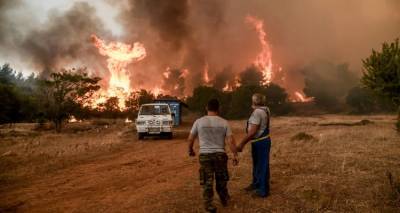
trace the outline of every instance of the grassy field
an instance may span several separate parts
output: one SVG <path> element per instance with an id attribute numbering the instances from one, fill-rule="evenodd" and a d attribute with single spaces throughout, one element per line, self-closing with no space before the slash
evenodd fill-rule
<path id="1" fill-rule="evenodd" d="M 34 131 L 34 124 L 20 124 L 13 127 L 3 126 L 0 130 L 0 212 L 203 212 L 198 173 L 198 160 L 187 156 L 186 138 L 190 127 L 190 121 L 176 129 L 174 140 L 156 139 L 136 140 L 134 127 L 121 121 L 94 121 L 69 124 L 63 133 L 57 135 L 51 131 Z M 266 199 L 255 199 L 241 189 L 249 184 L 251 177 L 251 162 L 249 145 L 240 156 L 240 164 L 236 168 L 229 164 L 231 180 L 228 187 L 233 200 L 228 207 L 222 207 L 216 197 L 215 202 L 220 212 L 400 212 L 400 135 L 394 131 L 395 116 L 354 116 L 326 115 L 315 117 L 278 117 L 272 119 L 271 184 L 271 196 Z M 245 121 L 230 121 L 236 138 L 242 137 Z"/>

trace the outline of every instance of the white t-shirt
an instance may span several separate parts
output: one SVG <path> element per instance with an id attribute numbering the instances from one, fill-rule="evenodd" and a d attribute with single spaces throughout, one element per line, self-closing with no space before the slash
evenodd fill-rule
<path id="1" fill-rule="evenodd" d="M 200 153 L 206 153 L 225 152 L 225 137 L 233 135 L 232 134 L 231 128 L 226 120 L 218 116 L 204 116 L 195 121 L 191 130 L 191 134 L 199 138 Z"/>
<path id="2" fill-rule="evenodd" d="M 259 128 L 255 136 L 254 137 L 256 138 L 261 136 L 267 126 L 268 118 L 267 110 L 269 113 L 269 109 L 266 107 L 258 107 L 260 108 L 256 108 L 252 113 L 248 121 L 250 125 L 251 124 L 259 125 Z M 246 130 L 249 130 L 249 126 L 248 129 Z"/>

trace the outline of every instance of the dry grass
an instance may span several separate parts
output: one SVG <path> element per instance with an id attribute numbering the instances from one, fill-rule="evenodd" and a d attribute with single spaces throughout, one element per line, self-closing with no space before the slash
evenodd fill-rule
<path id="1" fill-rule="evenodd" d="M 190 126 L 188 122 L 176 130 L 176 137 L 173 141 L 153 139 L 142 142 L 136 141 L 132 126 L 127 126 L 121 122 L 94 121 L 98 123 L 83 123 L 70 125 L 63 134 L 55 134 L 48 131 L 34 132 L 29 125 L 15 127 L 14 132 L 6 128 L 1 129 L 0 156 L 0 211 L 47 212 L 202 212 L 201 190 L 198 179 L 198 159 L 186 157 L 186 138 Z M 393 128 L 394 119 L 390 116 L 346 116 L 328 115 L 316 117 L 279 117 L 272 120 L 272 144 L 271 159 L 272 185 L 271 196 L 266 199 L 253 199 L 241 189 L 250 183 L 251 173 L 251 162 L 249 146 L 241 155 L 239 167 L 230 167 L 231 180 L 228 186 L 233 199 L 231 205 L 223 209 L 216 198 L 215 200 L 221 212 L 399 212 L 400 176 L 400 138 Z M 243 136 L 245 121 L 231 121 L 236 138 Z M 329 123 L 356 123 L 364 119 L 373 121 L 367 125 L 319 125 Z M 298 141 L 313 141 L 307 144 Z"/>

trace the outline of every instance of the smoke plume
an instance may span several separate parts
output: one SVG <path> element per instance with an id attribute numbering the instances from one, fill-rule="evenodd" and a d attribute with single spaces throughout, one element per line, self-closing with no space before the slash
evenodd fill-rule
<path id="1" fill-rule="evenodd" d="M 267 40 L 272 51 L 273 82 L 277 82 L 288 89 L 289 93 L 302 90 L 304 86 L 303 68 L 321 59 L 336 64 L 349 63 L 349 69 L 359 73 L 362 69 L 361 60 L 369 55 L 372 48 L 377 48 L 385 41 L 391 41 L 400 35 L 400 2 L 396 0 L 366 0 L 361 2 L 357 0 L 338 1 L 334 0 L 312 0 L 306 1 L 284 0 L 275 1 L 255 0 L 248 1 L 236 0 L 225 1 L 215 0 L 176 0 L 172 1 L 162 0 L 104 0 L 116 8 L 120 13 L 116 20 L 123 26 L 124 34 L 116 38 L 104 27 L 93 6 L 86 2 L 79 2 L 65 12 L 51 12 L 46 23 L 16 22 L 9 12 L 19 6 L 24 5 L 22 1 L 0 0 L 0 47 L 4 56 L 6 51 L 14 52 L 16 56 L 25 58 L 36 70 L 51 69 L 79 64 L 92 68 L 100 77 L 107 78 L 105 58 L 99 55 L 89 40 L 92 32 L 105 39 L 130 43 L 139 42 L 143 43 L 148 54 L 144 60 L 129 65 L 128 70 L 133 88 L 153 89 L 155 84 L 170 90 L 176 88 L 168 85 L 170 79 L 163 78 L 163 74 L 170 67 L 188 71 L 183 80 L 177 71 L 174 82 L 188 96 L 194 87 L 205 83 L 204 70 L 208 66 L 208 76 L 217 88 L 223 88 L 244 70 L 251 65 L 261 50 L 257 32 L 245 22 L 246 16 L 251 15 L 263 21 Z M 321 73 L 330 71 L 321 69 Z"/>
<path id="2" fill-rule="evenodd" d="M 39 69 L 49 70 L 50 69 L 59 69 L 60 67 L 67 66 L 78 61 L 87 64 L 86 66 L 95 65 L 99 60 L 95 61 L 97 55 L 97 50 L 90 42 L 90 35 L 94 32 L 100 32 L 105 33 L 101 20 L 98 19 L 95 14 L 95 9 L 86 3 L 81 2 L 76 4 L 64 14 L 60 15 L 55 13 L 49 15 L 49 23 L 47 23 L 45 28 L 41 28 L 32 30 L 21 43 L 21 47 L 25 50 L 27 55 L 31 56 L 34 64 L 39 66 Z M 92 64 L 86 63 L 92 61 Z M 82 59 L 85 61 L 80 61 Z"/>

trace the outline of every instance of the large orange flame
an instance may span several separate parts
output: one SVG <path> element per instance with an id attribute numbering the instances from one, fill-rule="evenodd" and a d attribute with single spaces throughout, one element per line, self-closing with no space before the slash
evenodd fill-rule
<path id="1" fill-rule="evenodd" d="M 254 26 L 254 27 L 258 34 L 258 38 L 262 48 L 261 52 L 258 55 L 254 62 L 255 65 L 262 71 L 263 75 L 263 80 L 264 84 L 268 84 L 272 81 L 272 77 L 273 73 L 272 70 L 273 66 L 272 61 L 272 52 L 266 38 L 266 34 L 264 28 L 264 22 L 261 20 L 253 16 L 247 16 L 246 18 L 246 22 Z"/>
<path id="2" fill-rule="evenodd" d="M 296 100 L 295 98 L 294 102 L 311 102 L 313 99 L 313 97 L 307 97 L 302 93 L 298 91 L 297 91 L 293 94 L 296 96 Z"/>
<path id="3" fill-rule="evenodd" d="M 109 81 L 109 87 L 106 93 L 107 97 L 119 97 L 119 105 L 121 108 L 125 108 L 125 101 L 130 92 L 132 92 L 130 83 L 130 79 L 126 69 L 127 65 L 133 62 L 143 60 L 146 56 L 146 50 L 142 43 L 136 42 L 132 45 L 119 42 L 111 42 L 107 43 L 103 40 L 99 38 L 95 35 L 92 35 L 92 39 L 93 43 L 98 49 L 100 54 L 109 57 L 107 58 L 108 68 L 111 75 Z"/>
<path id="4" fill-rule="evenodd" d="M 210 83 L 209 72 L 209 66 L 207 62 L 204 67 L 203 74 L 203 79 L 205 83 L 205 84 L 209 84 Z"/>

